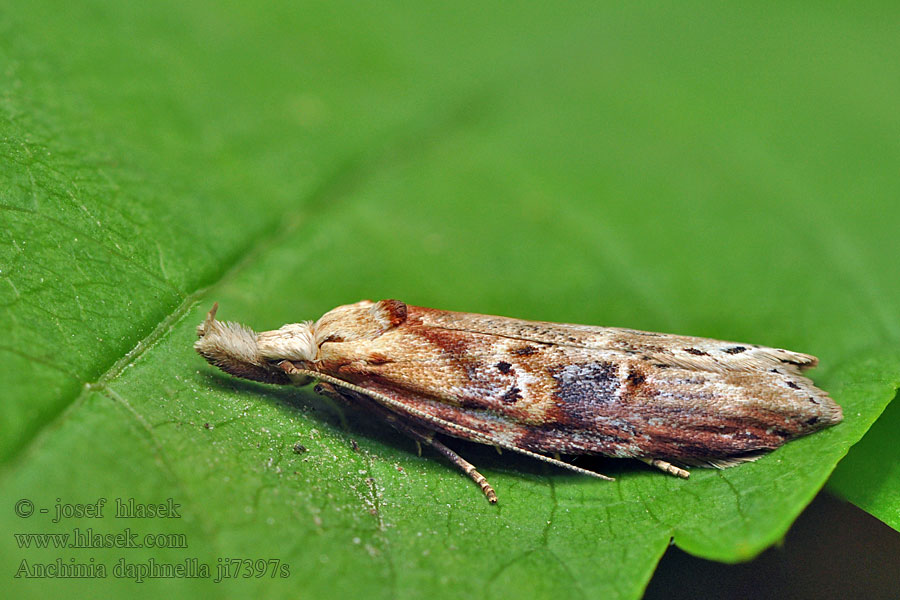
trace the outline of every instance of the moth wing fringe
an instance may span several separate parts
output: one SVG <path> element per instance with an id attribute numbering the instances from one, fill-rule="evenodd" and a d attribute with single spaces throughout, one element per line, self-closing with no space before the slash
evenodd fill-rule
<path id="1" fill-rule="evenodd" d="M 739 455 L 719 458 L 709 458 L 679 459 L 673 462 L 680 465 L 706 468 L 725 469 L 749 462 L 754 462 L 759 459 L 768 454 L 772 450 L 760 450 Z"/>

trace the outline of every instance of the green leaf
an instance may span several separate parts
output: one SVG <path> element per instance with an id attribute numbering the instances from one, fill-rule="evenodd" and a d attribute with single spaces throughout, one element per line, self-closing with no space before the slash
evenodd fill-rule
<path id="1" fill-rule="evenodd" d="M 900 404 L 895 398 L 872 428 L 867 432 L 866 436 L 838 466 L 828 483 L 829 489 L 841 495 L 900 532 L 900 450 L 896 443 L 896 433 L 900 428 Z M 894 386 L 898 385 L 895 379 Z"/>
<path id="2" fill-rule="evenodd" d="M 14 578 L 9 587 L 17 598 L 57 594 L 162 596 L 447 597 L 492 596 L 638 597 L 670 540 L 694 555 L 724 561 L 746 560 L 780 539 L 850 447 L 859 440 L 896 393 L 900 372 L 900 280 L 896 276 L 900 148 L 895 27 L 878 9 L 847 15 L 839 8 L 699 6 L 694 10 L 542 4 L 518 8 L 305 4 L 87 2 L 74 5 L 39 1 L 15 5 L 0 15 L 0 216 L 0 380 L 4 385 L 0 522 L 8 533 L 159 533 L 170 548 L 26 548 L 12 535 L 0 546 L 0 560 L 8 576 L 37 564 L 107 566 L 105 579 Z M 776 345 L 819 355 L 822 367 L 812 375 L 845 409 L 845 423 L 788 445 L 759 461 L 725 471 L 697 470 L 684 482 L 625 460 L 581 461 L 618 479 L 613 484 L 591 480 L 484 447 L 448 440 L 490 479 L 501 499 L 491 507 L 467 478 L 390 429 L 304 390 L 274 388 L 234 380 L 214 371 L 193 352 L 194 327 L 215 299 L 222 317 L 267 330 L 363 298 L 396 297 L 412 304 L 546 320 L 632 327 Z M 222 559 L 279 560 L 283 571 L 214 583 Z M 116 519 L 116 499 L 178 504 L 178 518 Z M 882 454 L 854 457 L 887 494 L 871 503 L 876 515 L 896 505 L 896 472 L 874 470 Z M 171 564 L 211 566 L 210 579 L 159 575 L 135 586 L 136 566 Z M 96 503 L 106 498 L 104 518 L 53 518 L 56 505 Z M 18 517 L 13 508 L 24 498 L 39 511 Z"/>

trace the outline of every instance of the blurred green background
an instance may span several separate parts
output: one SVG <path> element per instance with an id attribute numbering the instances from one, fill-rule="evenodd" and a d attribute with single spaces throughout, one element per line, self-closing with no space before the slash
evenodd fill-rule
<path id="1" fill-rule="evenodd" d="M 779 540 L 837 467 L 828 488 L 877 518 L 861 552 L 886 559 L 831 574 L 874 596 L 887 590 L 872 573 L 895 573 L 900 486 L 896 406 L 877 420 L 900 386 L 900 279 L 897 264 L 900 217 L 900 12 L 894 3 L 787 3 L 737 7 L 711 3 L 550 3 L 422 5 L 418 3 L 56 2 L 12 0 L 0 13 L 0 374 L 4 391 L 0 411 L 0 521 L 7 532 L 71 532 L 73 528 L 186 535 L 187 549 L 35 549 L 8 535 L 0 559 L 16 597 L 75 595 L 366 597 L 640 597 L 671 541 L 693 557 L 728 562 L 749 560 Z M 193 329 L 215 299 L 222 317 L 263 329 L 318 316 L 338 304 L 389 297 L 425 306 L 547 320 L 648 329 L 782 346 L 821 357 L 813 378 L 845 408 L 845 423 L 735 470 L 697 472 L 685 483 L 623 461 L 584 462 L 618 478 L 608 486 L 455 440 L 451 442 L 493 481 L 502 502 L 491 508 L 470 483 L 427 450 L 421 458 L 401 435 L 311 394 L 238 382 L 215 373 L 192 352 Z M 276 559 L 290 565 L 290 575 L 227 580 L 161 578 L 139 584 L 124 578 L 14 578 L 21 565 L 73 560 L 98 564 L 201 561 L 216 566 L 222 558 Z M 102 497 L 182 504 L 182 519 L 49 521 L 46 515 L 17 516 L 12 507 L 22 498 L 52 510 L 56 502 L 87 503 Z M 862 518 L 833 499 L 820 529 Z M 784 597 L 791 574 L 786 570 L 761 577 Z M 711 568 L 687 558 L 682 577 Z M 828 538 L 835 556 L 846 551 L 846 539 Z M 714 565 L 716 576 L 736 581 L 733 568 Z M 817 546 L 814 533 L 798 545 Z"/>

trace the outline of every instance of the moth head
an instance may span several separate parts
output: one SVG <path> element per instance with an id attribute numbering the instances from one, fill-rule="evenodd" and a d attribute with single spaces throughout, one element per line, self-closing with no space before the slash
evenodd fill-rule
<path id="1" fill-rule="evenodd" d="M 194 344 L 194 349 L 211 364 L 230 374 L 247 379 L 270 383 L 287 384 L 291 382 L 284 370 L 279 367 L 278 362 L 270 359 L 261 352 L 257 334 L 249 328 L 238 323 L 217 321 L 215 317 L 218 306 L 216 302 L 209 312 L 204 322 L 197 327 L 198 340 Z"/>

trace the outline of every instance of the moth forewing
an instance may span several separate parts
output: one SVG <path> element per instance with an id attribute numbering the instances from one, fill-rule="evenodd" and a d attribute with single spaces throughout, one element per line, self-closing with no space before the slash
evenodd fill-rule
<path id="1" fill-rule="evenodd" d="M 674 475 L 687 476 L 687 472 L 670 462 L 725 467 L 757 456 L 794 438 L 841 421 L 841 408 L 799 372 L 816 364 L 813 356 L 762 346 L 623 329 L 530 321 L 409 306 L 394 299 L 340 306 L 314 322 L 295 323 L 257 334 L 240 325 L 215 321 L 215 306 L 199 331 L 195 347 L 209 362 L 236 376 L 268 382 L 304 384 L 314 377 L 334 385 L 346 399 L 363 404 L 421 443 L 423 437 L 486 490 L 482 475 L 432 436 L 440 433 L 523 453 L 580 472 L 585 471 L 545 455 L 592 454 L 640 459 Z"/>

